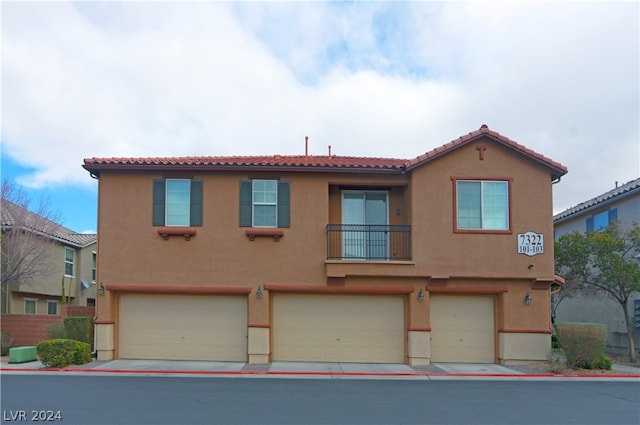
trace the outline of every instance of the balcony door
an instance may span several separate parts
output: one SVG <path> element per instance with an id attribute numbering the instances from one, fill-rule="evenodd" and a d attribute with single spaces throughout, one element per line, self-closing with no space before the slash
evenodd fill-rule
<path id="1" fill-rule="evenodd" d="M 343 236 L 343 257 L 355 259 L 387 259 L 388 245 L 388 193 L 384 191 L 342 191 L 342 223 L 345 230 Z"/>

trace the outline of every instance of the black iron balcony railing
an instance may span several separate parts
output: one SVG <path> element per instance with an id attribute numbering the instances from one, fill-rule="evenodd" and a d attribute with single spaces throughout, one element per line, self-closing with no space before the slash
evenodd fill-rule
<path id="1" fill-rule="evenodd" d="M 340 224 L 328 224 L 326 228 L 327 232 L 327 259 L 360 260 L 411 260 L 411 225 L 362 225 Z"/>

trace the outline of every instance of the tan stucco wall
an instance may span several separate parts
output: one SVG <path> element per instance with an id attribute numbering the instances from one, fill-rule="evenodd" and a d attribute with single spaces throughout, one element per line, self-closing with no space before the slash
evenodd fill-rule
<path id="1" fill-rule="evenodd" d="M 499 333 L 500 359 L 500 363 L 505 364 L 515 364 L 534 361 L 545 361 L 549 359 L 551 347 L 551 336 L 548 334 L 526 333 Z"/>
<path id="2" fill-rule="evenodd" d="M 177 174 L 169 172 L 103 172 L 100 177 L 99 200 L 98 282 L 106 285 L 107 293 L 98 298 L 98 320 L 117 321 L 117 295 L 109 290 L 110 285 L 159 285 L 207 287 L 248 287 L 249 356 L 263 361 L 272 348 L 264 345 L 269 339 L 271 296 L 265 285 L 290 285 L 294 287 L 327 287 L 327 277 L 343 279 L 344 287 L 378 288 L 408 287 L 406 294 L 407 357 L 409 362 L 428 362 L 430 349 L 424 347 L 425 333 L 429 332 L 429 287 L 437 277 L 447 290 L 486 294 L 487 288 L 496 288 L 496 331 L 535 333 L 550 330 L 549 288 L 532 289 L 536 278 L 548 282 L 553 278 L 552 186 L 548 170 L 487 139 L 460 148 L 405 175 L 363 175 L 343 173 L 289 173 L 193 172 Z M 397 262 L 326 261 L 326 224 L 341 222 L 341 188 L 359 188 L 390 188 L 389 207 L 389 224 L 410 224 L 412 228 L 412 261 Z M 510 179 L 511 234 L 483 234 L 453 233 L 453 177 Z M 257 237 L 252 242 L 239 225 L 239 181 L 250 177 L 279 178 L 290 181 L 291 199 L 291 226 L 277 242 L 271 237 Z M 194 228 L 198 233 L 189 240 L 177 235 L 164 240 L 152 225 L 152 180 L 165 177 L 201 178 L 204 182 L 203 226 Z M 531 257 L 517 253 L 517 234 L 528 231 L 543 233 L 545 238 L 544 254 Z M 481 161 L 475 147 L 483 143 L 487 148 Z M 527 292 L 534 298 L 530 306 L 523 303 Z M 260 285 L 264 296 L 258 300 L 254 293 Z M 422 289 L 426 300 L 419 303 L 416 295 Z"/>
<path id="3" fill-rule="evenodd" d="M 37 314 L 47 314 L 47 300 L 61 300 L 63 275 L 65 278 L 65 297 L 71 292 L 71 303 L 75 305 L 86 306 L 88 297 L 95 299 L 96 295 L 95 286 L 83 291 L 81 285 L 81 279 L 85 279 L 91 284 L 92 253 L 97 248 L 95 243 L 83 248 L 70 247 L 74 252 L 74 272 L 72 276 L 65 276 L 65 246 L 58 243 L 52 242 L 47 244 L 48 257 L 50 272 L 45 276 L 29 282 L 22 282 L 18 285 L 12 285 L 9 289 L 8 305 L 3 291 L 2 303 L 3 311 L 18 314 L 24 313 L 24 297 L 38 299 L 37 308 Z"/>
<path id="4" fill-rule="evenodd" d="M 504 278 L 511 277 L 554 277 L 553 256 L 552 195 L 552 187 L 549 174 L 542 168 L 527 162 L 506 148 L 487 140 L 465 146 L 413 172 L 411 181 L 412 211 L 412 232 L 417 274 L 434 275 L 478 276 Z M 453 233 L 454 223 L 454 193 L 452 177 L 465 177 L 479 179 L 505 178 L 511 180 L 511 234 L 485 234 Z M 517 234 L 532 231 L 544 234 L 544 254 L 531 257 L 517 253 Z M 487 146 L 483 160 L 479 160 L 479 155 L 475 147 L 478 143 Z"/>

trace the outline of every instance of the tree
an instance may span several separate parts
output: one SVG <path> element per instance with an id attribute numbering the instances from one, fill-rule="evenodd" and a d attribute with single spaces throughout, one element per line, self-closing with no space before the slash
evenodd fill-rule
<path id="1" fill-rule="evenodd" d="M 566 284 L 591 295 L 603 294 L 615 301 L 621 306 L 624 315 L 627 333 L 630 360 L 636 362 L 636 355 L 633 336 L 634 328 L 628 308 L 628 302 L 631 295 L 634 291 L 640 291 L 640 261 L 638 257 L 640 250 L 640 226 L 634 223 L 633 227 L 626 231 L 621 230 L 620 222 L 616 221 L 603 230 L 583 233 L 575 232 L 568 234 L 562 235 L 556 243 L 555 252 L 556 270 L 565 278 Z"/>
<path id="2" fill-rule="evenodd" d="M 2 292 L 8 297 L 8 285 L 27 284 L 49 275 L 54 271 L 55 264 L 51 255 L 51 238 L 61 226 L 57 223 L 60 219 L 60 214 L 52 212 L 47 201 L 42 200 L 34 211 L 29 210 L 30 199 L 23 187 L 3 179 L 1 189 L 1 206 L 2 230 L 0 234 L 1 255 L 1 284 Z"/>

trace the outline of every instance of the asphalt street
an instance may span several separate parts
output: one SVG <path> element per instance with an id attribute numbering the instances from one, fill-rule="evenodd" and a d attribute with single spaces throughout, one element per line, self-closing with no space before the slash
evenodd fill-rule
<path id="1" fill-rule="evenodd" d="M 387 424 L 640 424 L 640 382 L 618 381 L 581 381 L 445 380 L 441 381 L 386 379 L 290 379 L 254 377 L 248 378 L 199 376 L 185 377 L 36 374 L 31 375 L 3 374 L 1 378 L 2 422 L 7 423 L 57 422 L 67 424 Z"/>

